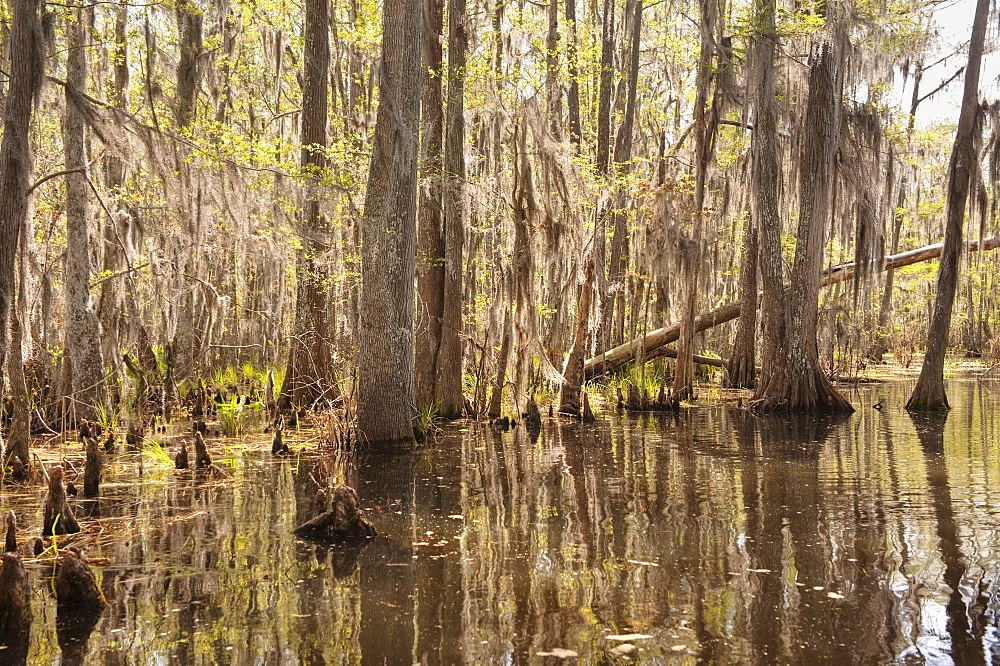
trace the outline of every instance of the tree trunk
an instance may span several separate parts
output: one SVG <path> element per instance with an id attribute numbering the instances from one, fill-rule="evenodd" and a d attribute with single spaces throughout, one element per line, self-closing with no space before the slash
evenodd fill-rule
<path id="1" fill-rule="evenodd" d="M 66 117 L 64 127 L 65 162 L 67 170 L 77 170 L 66 175 L 66 239 L 65 279 L 66 299 L 65 346 L 72 370 L 71 383 L 73 404 L 78 418 L 93 418 L 95 405 L 104 401 L 106 388 L 98 319 L 93 311 L 89 284 L 91 277 L 90 209 L 86 146 L 86 124 L 80 104 L 80 94 L 85 91 L 87 82 L 87 54 L 90 19 L 88 10 L 76 8 L 67 24 L 67 46 Z"/>
<path id="2" fill-rule="evenodd" d="M 502 340 L 497 359 L 497 364 L 495 378 L 493 382 L 487 413 L 489 417 L 495 418 L 500 416 L 502 411 L 502 394 L 506 381 L 506 375 L 512 339 L 511 328 L 511 314 L 509 309 L 505 315 L 503 325 Z"/>
<path id="3" fill-rule="evenodd" d="M 414 415 L 413 328 L 415 256 L 416 179 L 421 78 L 421 62 L 414 54 L 419 53 L 423 25 L 421 0 L 386 0 L 383 10 L 382 56 L 379 77 L 379 100 L 361 231 L 361 293 L 359 301 L 357 420 L 361 445 L 374 449 L 413 446 L 414 440 L 412 421 Z"/>
<path id="4" fill-rule="evenodd" d="M 559 399 L 559 412 L 574 415 L 581 415 L 580 395 L 583 378 L 583 368 L 588 329 L 587 324 L 589 320 L 592 297 L 594 272 L 594 260 L 592 255 L 588 260 L 584 273 L 584 281 L 580 288 L 577 317 L 573 343 L 567 356 L 562 370 L 563 380 L 560 388 Z"/>
<path id="5" fill-rule="evenodd" d="M 328 20 L 329 0 L 307 0 L 305 6 L 301 128 L 300 137 L 302 147 L 300 160 L 306 181 L 299 233 L 301 244 L 296 253 L 296 315 L 281 401 L 306 406 L 336 397 L 337 391 L 332 364 L 332 344 L 329 326 L 327 275 L 321 256 L 329 241 L 328 225 L 320 210 L 321 184 L 327 164 L 325 151 L 327 144 L 328 86 L 330 59 Z"/>
<path id="6" fill-rule="evenodd" d="M 596 165 L 599 174 L 605 176 L 609 174 L 610 145 L 611 137 L 611 100 L 614 75 L 614 4 L 613 0 L 604 0 L 602 32 L 601 42 L 602 46 L 600 65 L 597 130 Z"/>
<path id="7" fill-rule="evenodd" d="M 447 418 L 458 418 L 464 409 L 463 384 L 463 252 L 465 229 L 465 158 L 464 83 L 466 72 L 466 54 L 468 39 L 466 28 L 466 0 L 449 0 L 449 54 L 447 108 L 447 130 L 445 139 L 444 174 L 444 237 L 445 245 L 440 344 L 436 359 L 435 391 L 439 414 Z"/>
<path id="8" fill-rule="evenodd" d="M 569 138 L 579 152 L 582 141 L 582 133 L 580 115 L 580 101 L 577 44 L 576 0 L 566 0 L 565 7 L 565 18 L 567 34 L 567 60 L 569 80 L 567 96 L 569 131 Z"/>
<path id="9" fill-rule="evenodd" d="M 547 114 L 550 126 L 550 131 L 554 139 L 558 141 L 562 139 L 562 102 L 561 79 L 559 69 L 559 55 L 558 51 L 559 33 L 558 13 L 559 4 L 558 0 L 550 0 L 547 11 L 548 27 L 546 38 L 546 82 Z"/>
<path id="10" fill-rule="evenodd" d="M 629 240 L 627 213 L 622 209 L 628 205 L 624 182 L 618 182 L 615 186 L 611 216 L 612 236 L 606 268 L 607 283 L 619 285 L 617 290 L 605 291 L 599 338 L 611 344 L 618 344 L 624 339 L 624 324 L 626 304 L 628 300 L 624 285 L 628 268 Z M 631 171 L 633 133 L 636 110 L 642 13 L 642 3 L 638 0 L 629 0 L 626 9 L 626 17 L 630 18 L 629 66 L 625 106 L 622 122 L 617 132 L 613 157 L 615 174 L 623 180 Z"/>
<path id="11" fill-rule="evenodd" d="M 754 388 L 756 381 L 756 365 L 758 278 L 757 262 L 758 255 L 757 227 L 752 216 L 746 222 L 744 233 L 738 290 L 741 315 L 738 320 L 732 351 L 726 369 L 726 385 L 735 388 Z"/>
<path id="12" fill-rule="evenodd" d="M 441 335 L 445 262 L 442 147 L 443 141 L 443 102 L 442 87 L 443 59 L 442 54 L 443 0 L 425 0 L 425 30 L 422 46 L 424 76 L 421 97 L 421 144 L 416 273 L 417 305 L 414 364 L 416 407 L 422 410 L 435 402 L 435 380 Z"/>
<path id="13" fill-rule="evenodd" d="M 820 40 L 813 51 L 800 166 L 800 199 L 796 249 L 788 289 L 782 284 L 780 271 L 781 251 L 777 220 L 762 220 L 761 262 L 764 291 L 762 372 L 754 397 L 753 409 L 764 412 L 785 411 L 834 412 L 854 411 L 849 403 L 832 384 L 820 366 L 817 344 L 818 292 L 821 284 L 822 256 L 830 216 L 834 182 L 834 161 L 839 140 L 840 104 L 839 58 L 832 41 Z M 775 327 L 785 325 L 784 335 Z M 763 132 L 758 128 L 753 137 Z"/>
<path id="14" fill-rule="evenodd" d="M 27 225 L 29 180 L 32 160 L 29 138 L 35 99 L 40 90 L 44 74 L 44 47 L 37 0 L 14 0 L 10 8 L 11 20 L 8 44 L 10 53 L 19 55 L 11 59 L 7 93 L 4 102 L 4 128 L 0 150 L 0 396 L 4 391 L 4 373 L 7 367 L 11 318 L 15 301 L 15 261 L 21 238 Z"/>
<path id="15" fill-rule="evenodd" d="M 97 313 L 102 332 L 102 352 L 105 358 L 116 358 L 122 350 L 122 338 L 124 333 L 121 329 L 124 321 L 121 304 L 124 290 L 122 279 L 107 279 L 101 285 Z M 123 110 L 127 108 L 129 78 L 127 28 L 127 9 L 123 4 L 115 8 L 114 43 L 111 53 L 114 78 L 110 88 L 109 101 L 117 108 Z M 124 240 L 128 238 L 127 229 L 123 229 L 129 222 L 127 213 L 121 218 L 117 215 L 109 215 L 105 221 L 103 239 L 103 274 L 110 275 L 122 271 L 128 261 Z M 115 210 L 123 210 L 125 206 L 122 197 L 125 181 L 125 162 L 119 154 L 109 154 L 105 159 L 105 182 L 116 202 Z"/>
<path id="16" fill-rule="evenodd" d="M 974 162 L 979 158 L 975 147 L 976 117 L 979 111 L 978 89 L 990 0 L 978 0 L 970 39 L 968 64 L 966 68 L 963 98 L 948 173 L 948 185 L 946 201 L 946 226 L 933 313 L 928 331 L 926 350 L 920 374 L 913 392 L 906 406 L 910 411 L 946 411 L 950 409 L 945 390 L 943 371 L 961 255 L 964 220 Z"/>
<path id="17" fill-rule="evenodd" d="M 694 367 L 691 359 L 694 351 L 694 323 L 702 259 L 702 244 L 705 209 L 705 202 L 708 173 L 714 153 L 715 137 L 718 121 L 718 94 L 714 96 L 709 109 L 709 95 L 715 76 L 713 66 L 720 30 L 717 25 L 721 23 L 721 8 L 715 0 L 702 0 L 700 4 L 701 12 L 701 45 L 697 73 L 697 88 L 694 113 L 695 152 L 696 160 L 693 210 L 694 220 L 691 242 L 685 249 L 684 263 L 686 267 L 685 284 L 686 292 L 681 302 L 681 328 L 678 343 L 678 358 L 673 380 L 674 400 L 686 400 L 694 397 Z"/>
<path id="18" fill-rule="evenodd" d="M 177 86 L 174 112 L 177 126 L 182 129 L 188 128 L 194 120 L 197 95 L 200 82 L 202 42 L 202 12 L 189 0 L 184 0 L 176 6 L 176 18 L 178 26 L 180 53 L 177 69 Z"/>

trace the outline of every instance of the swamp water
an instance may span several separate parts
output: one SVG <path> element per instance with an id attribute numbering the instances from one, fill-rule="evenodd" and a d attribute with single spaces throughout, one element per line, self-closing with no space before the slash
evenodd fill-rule
<path id="1" fill-rule="evenodd" d="M 417 455 L 357 459 L 349 476 L 380 536 L 360 549 L 315 545 L 292 538 L 291 529 L 312 516 L 318 458 L 273 460 L 268 453 L 239 456 L 231 482 L 201 483 L 139 453 L 110 457 L 99 518 L 83 518 L 85 544 L 109 603 L 86 643 L 59 641 L 48 563 L 28 563 L 34 613 L 27 664 L 113 664 L 405 664 L 640 663 L 645 664 L 988 663 L 1000 660 L 1000 394 L 973 380 L 950 380 L 952 411 L 945 420 L 913 419 L 902 409 L 913 382 L 874 385 L 849 393 L 858 413 L 836 421 L 757 419 L 735 408 L 703 406 L 665 417 L 604 415 L 594 427 L 548 418 L 534 442 L 522 426 L 503 434 L 481 424 L 460 421 Z M 6 485 L 2 505 L 18 515 L 20 540 L 39 532 L 43 492 Z"/>

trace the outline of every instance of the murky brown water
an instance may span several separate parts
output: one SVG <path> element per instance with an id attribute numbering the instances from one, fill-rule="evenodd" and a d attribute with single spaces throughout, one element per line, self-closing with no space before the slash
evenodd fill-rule
<path id="1" fill-rule="evenodd" d="M 911 384 L 876 385 L 851 394 L 859 412 L 846 420 L 759 420 L 733 409 L 698 407 L 679 416 L 630 418 L 607 414 L 595 428 L 549 419 L 533 443 L 522 427 L 505 434 L 471 423 L 449 427 L 436 443 L 415 456 L 373 457 L 358 462 L 352 478 L 381 536 L 359 551 L 317 546 L 293 539 L 289 531 L 312 514 L 314 460 L 272 461 L 269 455 L 246 457 L 237 467 L 234 483 L 202 485 L 156 462 L 144 461 L 142 482 L 107 487 L 102 509 L 107 536 L 96 540 L 88 555 L 109 560 L 96 568 L 109 603 L 78 660 L 90 664 L 554 663 L 575 653 L 578 663 L 989 663 L 1000 658 L 1000 397 L 973 381 L 951 381 L 949 393 L 954 408 L 945 422 L 913 420 L 902 409 Z M 45 568 L 31 566 L 35 613 L 28 664 L 59 663 L 61 652 Z M 40 525 L 39 494 L 3 497 L 26 525 Z"/>

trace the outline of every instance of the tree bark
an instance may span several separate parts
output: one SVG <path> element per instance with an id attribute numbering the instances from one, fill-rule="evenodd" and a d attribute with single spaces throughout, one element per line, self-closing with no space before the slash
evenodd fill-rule
<path id="1" fill-rule="evenodd" d="M 713 65 L 717 48 L 717 41 L 720 37 L 721 8 L 715 0 L 702 0 L 700 4 L 701 14 L 701 45 L 697 73 L 697 85 L 694 126 L 696 163 L 693 208 L 694 221 L 691 242 L 685 249 L 686 279 L 685 284 L 686 292 L 681 302 L 681 329 L 678 341 L 678 359 L 673 380 L 674 399 L 678 401 L 694 398 L 694 367 L 691 360 L 694 349 L 694 322 L 701 271 L 706 189 L 709 171 L 714 154 L 715 137 L 718 123 L 718 94 L 714 95 L 709 109 L 709 95 L 715 76 Z"/>
<path id="2" fill-rule="evenodd" d="M 614 75 L 613 55 L 614 43 L 614 0 L 604 0 L 603 7 L 603 17 L 601 42 L 602 46 L 600 64 L 598 113 L 597 124 L 596 168 L 599 174 L 605 176 L 609 174 L 610 147 L 611 135 L 611 100 Z"/>
<path id="3" fill-rule="evenodd" d="M 4 100 L 3 135 L 0 144 L 0 396 L 4 391 L 4 376 L 8 366 L 11 321 L 16 295 L 16 255 L 27 225 L 29 180 L 31 172 L 32 157 L 29 139 L 35 100 L 40 91 L 44 75 L 44 45 L 37 0 L 14 0 L 10 7 L 9 52 L 19 56 L 11 58 L 7 94 Z"/>
<path id="4" fill-rule="evenodd" d="M 424 75 L 421 97 L 421 142 L 416 271 L 417 306 L 414 363 L 416 407 L 422 410 L 435 402 L 435 380 L 441 335 L 445 262 L 445 250 L 443 210 L 443 136 L 444 128 L 442 82 L 443 68 L 442 41 L 444 0 L 425 0 L 424 35 L 422 42 L 422 55 Z"/>
<path id="5" fill-rule="evenodd" d="M 420 50 L 423 25 L 421 0 L 386 0 L 383 9 L 382 55 L 379 76 L 379 100 L 361 231 L 361 293 L 359 301 L 359 328 L 357 422 L 362 447 L 374 449 L 408 448 L 414 444 L 412 420 L 415 413 L 413 363 L 413 328 L 416 218 L 416 178 L 421 80 L 420 58 L 414 57 Z"/>
<path id="6" fill-rule="evenodd" d="M 65 167 L 73 173 L 66 174 L 66 239 L 65 279 L 66 299 L 65 345 L 71 369 L 72 402 L 78 418 L 93 418 L 95 405 L 105 400 L 106 386 L 98 320 L 93 310 L 89 284 L 91 275 L 90 209 L 86 146 L 86 122 L 79 104 L 79 95 L 85 91 L 87 82 L 87 38 L 90 22 L 87 10 L 77 7 L 67 24 L 68 49 L 66 99 L 66 116 L 64 126 Z"/>
<path id="7" fill-rule="evenodd" d="M 202 49 L 202 12 L 189 0 L 184 0 L 176 6 L 176 18 L 178 26 L 180 53 L 177 69 L 177 86 L 174 112 L 177 126 L 182 129 L 188 128 L 194 120 L 196 103 L 201 71 L 200 60 Z"/>
<path id="8" fill-rule="evenodd" d="M 466 0 L 449 0 L 449 53 L 446 132 L 445 141 L 444 239 L 445 245 L 440 344 L 436 359 L 435 392 L 439 415 L 448 418 L 458 418 L 464 407 L 463 390 L 463 253 L 465 230 L 465 182 L 466 178 L 465 157 L 464 87 L 468 38 L 466 28 Z"/>
<path id="9" fill-rule="evenodd" d="M 307 0 L 305 4 L 302 103 L 300 139 L 302 145 L 300 163 L 306 180 L 299 229 L 300 245 L 296 253 L 296 315 L 281 401 L 306 406 L 336 397 L 337 391 L 332 362 L 332 344 L 329 324 L 327 274 L 321 256 L 329 242 L 328 226 L 320 208 L 321 184 L 327 164 L 325 151 L 327 144 L 328 87 L 330 61 L 328 0 Z"/>
<path id="10" fill-rule="evenodd" d="M 726 370 L 726 385 L 735 388 L 754 388 L 756 381 L 757 306 L 758 294 L 758 271 L 757 267 L 758 253 L 757 227 L 751 216 L 746 223 L 741 254 L 741 266 L 738 287 L 741 315 L 738 320 L 732 351 Z"/>
<path id="11" fill-rule="evenodd" d="M 581 410 L 580 396 L 583 377 L 583 368 L 588 329 L 587 324 L 589 320 L 592 299 L 594 272 L 594 260 L 592 255 L 588 260 L 584 273 L 584 278 L 580 291 L 576 324 L 573 343 L 567 356 L 562 370 L 563 380 L 560 388 L 559 399 L 559 412 L 580 416 Z"/>
<path id="12" fill-rule="evenodd" d="M 834 161 L 839 140 L 840 106 L 839 54 L 833 44 L 837 37 L 830 41 L 823 40 L 813 48 L 800 168 L 799 219 L 795 254 L 788 289 L 781 282 L 780 264 L 781 258 L 780 229 L 762 222 L 761 266 L 764 291 L 762 371 L 751 408 L 763 412 L 853 412 L 851 405 L 832 384 L 820 365 L 816 338 L 818 315 L 818 291 L 821 285 L 822 257 L 830 217 L 834 183 Z M 784 335 L 773 329 L 782 322 L 785 327 Z"/>
<path id="13" fill-rule="evenodd" d="M 946 411 L 950 409 L 944 385 L 944 365 L 961 255 L 964 219 L 973 166 L 978 157 L 975 147 L 976 116 L 979 110 L 978 88 L 990 0 L 978 0 L 970 39 L 968 64 L 966 68 L 963 98 L 955 140 L 949 166 L 946 205 L 946 226 L 933 313 L 928 331 L 927 346 L 920 374 L 906 408 L 912 411 Z"/>
<path id="14" fill-rule="evenodd" d="M 547 113 L 550 126 L 550 131 L 554 139 L 558 141 L 562 139 L 562 102 L 561 79 L 559 69 L 559 54 L 558 50 L 559 34 L 558 16 L 559 2 L 555 0 L 550 0 L 547 11 L 548 27 L 546 38 L 546 81 Z"/>
<path id="15" fill-rule="evenodd" d="M 565 0 L 565 18 L 567 34 L 567 61 L 569 80 L 567 91 L 567 97 L 569 132 L 569 138 L 579 152 L 582 141 L 582 134 L 580 114 L 579 72 L 578 65 L 577 40 L 576 0 Z"/>

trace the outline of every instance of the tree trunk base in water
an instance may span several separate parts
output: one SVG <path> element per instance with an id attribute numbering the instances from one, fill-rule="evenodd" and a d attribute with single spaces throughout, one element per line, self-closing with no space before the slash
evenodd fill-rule
<path id="1" fill-rule="evenodd" d="M 333 508 L 321 512 L 313 518 L 295 529 L 293 533 L 301 537 L 319 540 L 357 539 L 374 539 L 377 535 L 377 530 L 367 519 L 360 507 L 357 492 L 351 487 L 342 485 L 333 490 Z M 317 506 L 318 511 L 324 507 Z"/>
<path id="2" fill-rule="evenodd" d="M 771 381 L 771 386 L 759 386 L 754 398 L 748 405 L 749 411 L 758 414 L 803 413 L 851 413 L 855 411 L 852 405 L 836 388 L 824 373 L 818 369 L 786 373 Z"/>
<path id="3" fill-rule="evenodd" d="M 922 391 L 919 382 L 913 394 L 908 401 L 905 407 L 906 411 L 927 412 L 946 412 L 950 411 L 950 405 L 943 390 L 939 392 L 931 391 Z"/>

